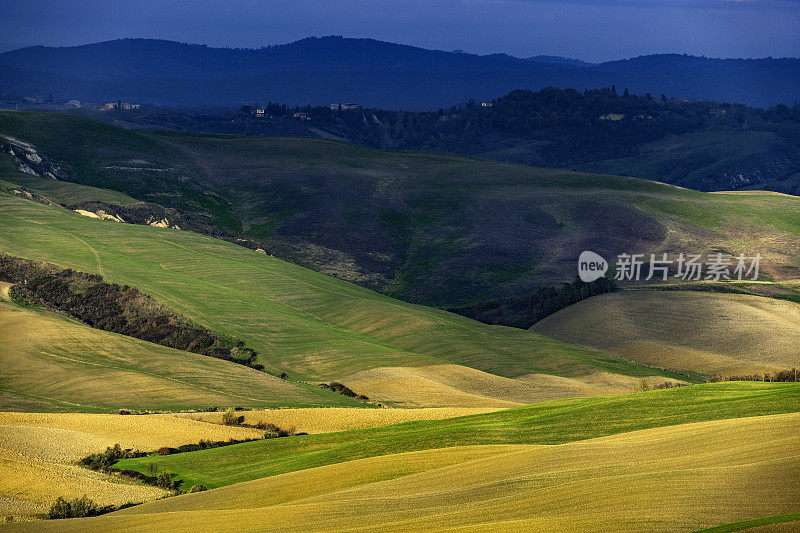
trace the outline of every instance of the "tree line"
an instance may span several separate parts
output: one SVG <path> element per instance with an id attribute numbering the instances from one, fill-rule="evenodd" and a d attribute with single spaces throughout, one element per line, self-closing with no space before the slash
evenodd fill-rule
<path id="1" fill-rule="evenodd" d="M 600 278 L 592 282 L 588 283 L 576 278 L 572 283 L 566 283 L 560 286 L 541 288 L 532 294 L 511 298 L 486 300 L 473 306 L 451 309 L 451 311 L 487 324 L 508 326 L 527 329 L 540 320 L 566 307 L 595 295 L 616 291 L 616 285 L 613 280 L 606 278 Z"/>

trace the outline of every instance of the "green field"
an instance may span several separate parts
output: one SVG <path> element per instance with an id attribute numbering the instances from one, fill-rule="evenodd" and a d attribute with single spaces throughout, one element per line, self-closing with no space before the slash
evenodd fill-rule
<path id="1" fill-rule="evenodd" d="M 799 198 L 755 191 L 750 194 L 707 194 L 640 179 L 537 168 L 444 154 L 380 151 L 319 139 L 261 138 L 146 131 L 129 131 L 79 117 L 52 114 L 1 112 L 0 132 L 31 142 L 45 155 L 62 162 L 79 183 L 120 191 L 136 199 L 166 205 L 226 231 L 256 239 L 277 256 L 408 301 L 442 307 L 455 307 L 491 297 L 517 296 L 538 287 L 572 280 L 579 252 L 590 248 L 609 258 L 625 252 L 658 253 L 662 251 L 700 253 L 721 249 L 736 253 L 761 252 L 763 273 L 774 279 L 797 278 L 782 266 L 800 264 L 800 221 L 793 215 L 800 206 Z"/>
<path id="2" fill-rule="evenodd" d="M 776 528 L 767 528 L 766 531 L 775 532 L 784 531 L 788 532 L 795 531 L 800 527 L 800 513 L 789 513 L 787 514 L 766 517 L 748 520 L 706 528 L 697 531 L 699 532 L 718 533 L 730 533 L 754 529 L 758 531 L 763 531 L 762 527 L 767 526 L 776 525 Z"/>
<path id="3" fill-rule="evenodd" d="M 800 384 L 738 382 L 710 384 L 633 394 L 611 398 L 571 399 L 548 402 L 486 414 L 435 421 L 413 422 L 379 428 L 251 442 L 218 449 L 167 456 L 125 460 L 117 464 L 118 468 L 145 471 L 149 463 L 155 463 L 161 471 L 176 473 L 187 487 L 200 482 L 210 487 L 217 487 L 289 472 L 368 457 L 437 448 L 481 444 L 558 444 L 650 428 L 713 420 L 797 412 L 800 408 Z"/>

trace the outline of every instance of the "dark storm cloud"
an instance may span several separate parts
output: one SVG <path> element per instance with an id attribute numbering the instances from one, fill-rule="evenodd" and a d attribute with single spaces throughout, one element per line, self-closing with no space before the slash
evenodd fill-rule
<path id="1" fill-rule="evenodd" d="M 124 37 L 159 38 L 221 46 L 253 47 L 290 42 L 307 36 L 337 34 L 354 37 L 367 37 L 440 49 L 460 49 L 477 53 L 505 52 L 522 57 L 540 54 L 564 55 L 589 60 L 603 60 L 660 52 L 675 52 L 722 57 L 797 56 L 800 44 L 800 0 L 410 0 L 268 1 L 238 0 L 218 1 L 155 0 L 51 2 L 7 0 L 0 2 L 0 30 L 4 49 L 16 44 L 72 45 Z"/>

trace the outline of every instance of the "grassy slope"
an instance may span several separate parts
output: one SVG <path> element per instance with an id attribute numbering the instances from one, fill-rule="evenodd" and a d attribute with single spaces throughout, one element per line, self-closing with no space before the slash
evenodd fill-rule
<path id="1" fill-rule="evenodd" d="M 407 300 L 446 306 L 495 295 L 516 295 L 535 286 L 570 280 L 579 251 L 590 248 L 608 256 L 624 252 L 701 252 L 718 249 L 762 253 L 764 272 L 774 278 L 797 276 L 781 267 L 800 264 L 800 221 L 792 215 L 800 206 L 800 198 L 765 194 L 735 195 L 705 194 L 643 180 L 527 167 L 442 154 L 377 151 L 319 139 L 256 138 L 123 130 L 85 119 L 49 114 L 0 112 L 0 129 L 32 142 L 44 153 L 69 162 L 81 182 L 121 190 L 137 198 L 166 203 L 213 220 L 221 226 L 271 240 L 280 249 L 328 273 L 374 286 Z M 142 160 L 157 171 L 129 168 Z"/>
<path id="2" fill-rule="evenodd" d="M 346 405 L 355 403 L 345 397 L 305 385 L 294 384 L 249 368 L 209 357 L 168 348 L 129 337 L 91 328 L 50 312 L 26 309 L 0 301 L 0 362 L 4 369 L 0 378 L 0 410 L 109 412 L 117 409 L 154 410 L 241 406 L 256 407 L 303 405 Z"/>
<path id="3" fill-rule="evenodd" d="M 624 291 L 591 298 L 562 310 L 534 325 L 534 331 L 580 346 L 588 346 L 612 352 L 634 361 L 663 368 L 688 368 L 711 375 L 748 375 L 800 367 L 800 306 L 796 303 L 751 295 L 680 291 Z"/>
<path id="4" fill-rule="evenodd" d="M 98 518 L 43 524 L 54 531 L 151 530 L 191 531 L 201 522 L 207 531 L 274 529 L 300 531 L 328 531 L 348 527 L 356 530 L 407 531 L 411 530 L 576 531 L 686 531 L 717 523 L 793 511 L 800 497 L 796 474 L 800 461 L 796 454 L 796 435 L 800 427 L 800 415 L 794 414 L 678 425 L 553 446 L 526 445 L 461 447 L 384 456 L 296 472 L 147 504 Z M 31 526 L 19 525 L 15 530 L 27 530 Z"/>
<path id="5" fill-rule="evenodd" d="M 121 461 L 118 467 L 144 470 L 148 462 L 156 462 L 160 469 L 177 473 L 187 486 L 200 482 L 212 488 L 292 471 L 379 455 L 471 444 L 556 444 L 648 428 L 719 419 L 800 411 L 800 384 L 718 383 L 605 398 L 558 400 L 487 414 L 429 422 L 413 422 L 389 427 L 330 434 L 304 436 L 247 443 L 219 449 L 154 458 Z"/>
<path id="6" fill-rule="evenodd" d="M 791 215 L 798 207 L 798 198 L 763 194 L 704 194 L 642 180 L 537 169 L 437 154 L 383 152 L 323 141 L 303 139 L 262 139 L 126 131 L 88 121 L 55 115 L 0 113 L 2 128 L 18 129 L 46 153 L 75 158 L 75 171 L 109 185 L 166 183 L 178 187 L 177 175 L 202 176 L 224 189 L 234 189 L 242 176 L 249 176 L 251 185 L 242 194 L 276 193 L 272 185 L 284 175 L 310 187 L 317 182 L 340 195 L 355 189 L 415 206 L 412 213 L 386 220 L 403 225 L 413 221 L 410 233 L 433 241 L 416 245 L 422 255 L 410 258 L 408 269 L 438 269 L 447 280 L 440 288 L 472 286 L 459 275 L 472 276 L 465 258 L 483 255 L 494 285 L 507 283 L 504 251 L 493 248 L 486 256 L 487 242 L 515 245 L 521 240 L 528 243 L 517 251 L 531 260 L 544 248 L 567 253 L 533 269 L 540 273 L 573 272 L 578 249 L 629 246 L 644 226 L 649 236 L 668 230 L 649 244 L 674 251 L 714 249 L 761 251 L 766 257 L 763 268 L 799 263 L 800 221 Z M 653 373 L 602 353 L 579 350 L 527 332 L 488 327 L 449 314 L 408 305 L 218 241 L 189 234 L 94 221 L 2 195 L 0 250 L 104 274 L 111 280 L 136 285 L 212 329 L 237 336 L 260 351 L 266 367 L 306 379 L 348 379 L 371 388 L 379 398 L 389 385 L 383 375 L 363 374 L 378 368 L 455 363 L 509 378 L 525 379 L 540 373 L 582 378 L 599 370 L 632 376 Z M 152 183 L 140 177 L 147 172 L 116 170 L 142 152 L 159 164 L 173 165 L 176 175 L 155 172 Z M 505 383 L 484 385 L 500 393 L 494 399 L 518 404 L 541 399 L 528 384 L 509 390 Z M 448 367 L 438 367 L 436 380 L 417 373 L 408 382 L 445 394 L 453 386 Z M 338 213 L 328 221 L 339 231 L 352 227 L 361 236 L 376 228 L 357 216 L 345 224 Z M 583 384 L 558 386 L 550 397 L 575 395 Z M 457 391 L 434 405 L 457 405 L 466 399 Z M 279 212 L 280 206 L 244 202 L 239 207 Z M 429 262 L 452 244 L 461 256 Z M 481 223 L 464 234 L 457 220 Z M 343 207 L 359 199 L 356 193 L 349 200 L 333 196 Z M 519 226 L 515 223 L 558 227 L 552 235 L 542 227 Z M 325 232 L 324 225 L 309 222 L 305 227 Z M 474 402 L 482 402 L 480 391 L 469 390 Z M 20 176 L 8 171 L 3 178 L 12 181 Z M 462 237 L 436 233 L 452 229 Z M 275 197 L 293 197 L 289 189 Z M 516 274 L 526 270 L 517 261 Z M 391 394 L 392 401 L 409 401 Z M 781 273 L 796 276 L 796 269 Z M 114 169 L 99 170 L 101 163 Z"/>
<path id="7" fill-rule="evenodd" d="M 517 377 L 540 371 L 570 377 L 586 375 L 600 370 L 633 375 L 649 375 L 658 373 L 611 356 L 581 350 L 526 331 L 483 325 L 459 316 L 407 304 L 222 241 L 186 232 L 94 220 L 54 207 L 45 206 L 0 192 L 0 251 L 28 258 L 49 261 L 68 267 L 103 274 L 108 280 L 136 286 L 213 330 L 240 338 L 259 351 L 266 368 L 309 379 L 338 379 L 355 372 L 383 366 L 415 366 L 446 362 L 466 365 L 507 377 Z"/>
<path id="8" fill-rule="evenodd" d="M 10 155 L 0 153 L 0 176 L 11 179 L 11 182 L 0 179 L 0 186 L 5 189 L 15 186 L 20 186 L 46 197 L 56 202 L 68 205 L 72 205 L 87 201 L 98 201 L 125 205 L 138 202 L 138 201 L 121 192 L 55 180 L 43 179 L 15 171 Z"/>

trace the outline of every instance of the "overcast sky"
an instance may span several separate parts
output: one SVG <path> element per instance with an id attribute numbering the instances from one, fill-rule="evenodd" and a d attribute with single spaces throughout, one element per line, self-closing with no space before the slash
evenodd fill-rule
<path id="1" fill-rule="evenodd" d="M 503 52 L 522 57 L 542 54 L 566 56 L 591 61 L 625 58 L 662 51 L 721 57 L 800 56 L 800 0 L 406 0 L 341 0 L 321 1 L 299 0 L 266 1 L 244 0 L 127 0 L 123 2 L 104 0 L 43 1 L 39 0 L 0 0 L 0 47 L 6 48 L 36 44 L 73 45 L 125 37 L 159 38 L 218 46 L 251 47 L 285 43 L 309 36 L 337 35 L 364 37 L 445 50 L 461 49 L 479 54 Z"/>

